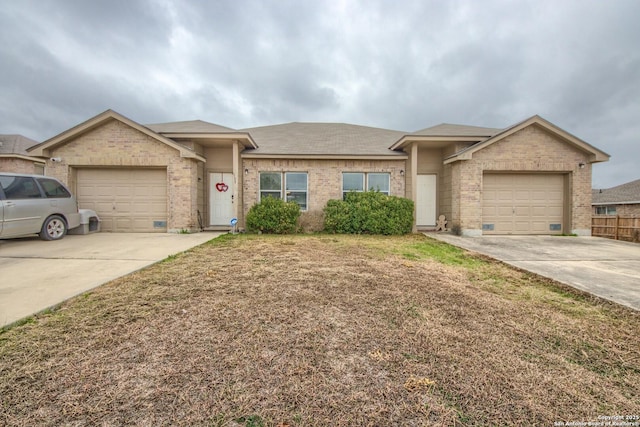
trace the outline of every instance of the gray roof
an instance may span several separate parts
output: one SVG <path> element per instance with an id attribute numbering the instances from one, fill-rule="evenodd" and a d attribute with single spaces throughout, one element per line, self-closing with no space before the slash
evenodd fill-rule
<path id="1" fill-rule="evenodd" d="M 247 132 L 252 136 L 259 148 L 244 154 L 293 155 L 315 155 L 360 156 L 364 155 L 401 156 L 406 154 L 387 149 L 407 132 L 340 123 L 306 123 L 295 122 L 284 124 L 243 129 L 242 131 Z"/>
<path id="2" fill-rule="evenodd" d="M 146 127 L 157 133 L 233 133 L 237 132 L 237 130 L 200 120 L 194 120 L 192 121 L 183 121 L 143 125 Z"/>
<path id="3" fill-rule="evenodd" d="M 502 131 L 502 129 L 481 127 L 443 123 L 441 124 L 424 129 L 411 133 L 412 136 L 447 136 L 458 137 L 462 136 L 477 137 L 489 137 Z"/>
<path id="4" fill-rule="evenodd" d="M 0 135 L 0 154 L 12 154 L 29 155 L 26 150 L 26 149 L 38 144 L 38 142 L 26 137 L 21 135 L 13 134 L 11 135 Z"/>
<path id="5" fill-rule="evenodd" d="M 593 192 L 592 204 L 596 205 L 599 204 L 619 204 L 640 203 L 640 179 L 608 189 L 594 189 Z"/>

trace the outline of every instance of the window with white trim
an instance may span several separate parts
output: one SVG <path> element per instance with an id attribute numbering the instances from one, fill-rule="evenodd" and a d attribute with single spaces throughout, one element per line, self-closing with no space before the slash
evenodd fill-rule
<path id="1" fill-rule="evenodd" d="M 305 172 L 260 172 L 260 187 L 259 189 L 260 199 L 271 196 L 272 197 L 283 199 L 286 201 L 294 201 L 300 206 L 301 210 L 307 210 L 308 198 L 308 174 Z"/>
<path id="2" fill-rule="evenodd" d="M 596 206 L 596 214 L 599 215 L 616 215 L 617 211 L 616 206 Z"/>
<path id="3" fill-rule="evenodd" d="M 390 192 L 390 173 L 375 173 L 353 172 L 344 172 L 343 175 L 343 187 L 342 185 L 343 199 L 350 191 L 361 192 L 368 190 L 378 191 L 389 196 Z"/>

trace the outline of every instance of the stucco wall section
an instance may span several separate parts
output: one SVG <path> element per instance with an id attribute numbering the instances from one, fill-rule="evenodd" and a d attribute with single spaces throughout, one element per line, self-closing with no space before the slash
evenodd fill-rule
<path id="1" fill-rule="evenodd" d="M 217 147 L 215 148 L 205 148 L 204 155 L 207 160 L 206 166 L 208 171 L 215 172 L 233 172 L 233 155 L 231 147 Z"/>
<path id="2" fill-rule="evenodd" d="M 483 173 L 488 171 L 519 172 L 543 172 L 568 174 L 568 184 L 566 190 L 570 195 L 567 208 L 569 212 L 565 215 L 570 224 L 565 224 L 565 229 L 582 234 L 589 234 L 591 219 L 591 167 L 588 154 L 553 135 L 536 125 L 532 125 L 474 153 L 472 159 L 458 162 L 452 168 L 452 197 L 453 201 L 452 220 L 459 222 L 463 230 L 481 230 L 482 216 L 482 185 Z M 459 213 L 455 208 L 457 180 L 459 183 Z M 583 168 L 578 167 L 580 163 L 584 164 Z"/>
<path id="3" fill-rule="evenodd" d="M 167 168 L 167 216 L 167 230 L 172 231 L 184 229 L 195 230 L 197 226 L 198 190 L 196 183 L 198 176 L 198 162 L 193 159 L 182 158 L 177 150 L 150 137 L 116 120 L 112 120 L 54 149 L 50 157 L 61 157 L 61 162 L 47 162 L 47 174 L 56 177 L 66 183 L 75 191 L 75 169 L 82 167 L 124 167 L 131 168 L 156 167 Z"/>
<path id="4" fill-rule="evenodd" d="M 244 159 L 241 171 L 248 170 L 247 174 L 243 178 L 243 197 L 244 215 L 259 199 L 259 173 L 272 171 L 283 172 L 308 172 L 308 212 L 316 214 L 321 212 L 329 199 L 342 199 L 342 172 L 385 172 L 390 173 L 390 189 L 391 195 L 405 197 L 405 181 L 400 172 L 405 170 L 405 160 L 320 160 L 294 159 L 290 160 L 282 159 Z"/>

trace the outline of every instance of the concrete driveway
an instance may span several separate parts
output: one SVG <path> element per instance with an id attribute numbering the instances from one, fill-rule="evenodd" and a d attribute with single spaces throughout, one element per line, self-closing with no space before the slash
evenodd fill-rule
<path id="1" fill-rule="evenodd" d="M 163 259 L 170 255 L 179 253 L 217 237 L 221 233 L 174 234 L 156 233 L 96 233 L 85 235 L 67 235 L 63 240 L 48 242 L 35 238 L 0 240 L 0 326 L 6 325 L 43 310 L 114 279 L 138 270 Z"/>
<path id="2" fill-rule="evenodd" d="M 533 236 L 503 236 L 461 237 L 445 233 L 428 233 L 427 235 L 465 249 L 486 255 L 525 270 L 533 272 L 609 300 L 640 310 L 640 244 L 593 237 Z"/>

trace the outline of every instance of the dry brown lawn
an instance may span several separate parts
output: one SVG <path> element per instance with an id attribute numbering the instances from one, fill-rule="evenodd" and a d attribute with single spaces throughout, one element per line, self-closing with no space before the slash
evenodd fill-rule
<path id="1" fill-rule="evenodd" d="M 592 422 L 603 416 L 640 416 L 640 315 L 635 311 L 585 295 L 494 261 L 478 258 L 423 236 L 385 237 L 359 236 L 234 236 L 226 236 L 110 283 L 0 334 L 0 425 L 124 425 L 291 426 L 553 425 L 560 422 Z"/>

